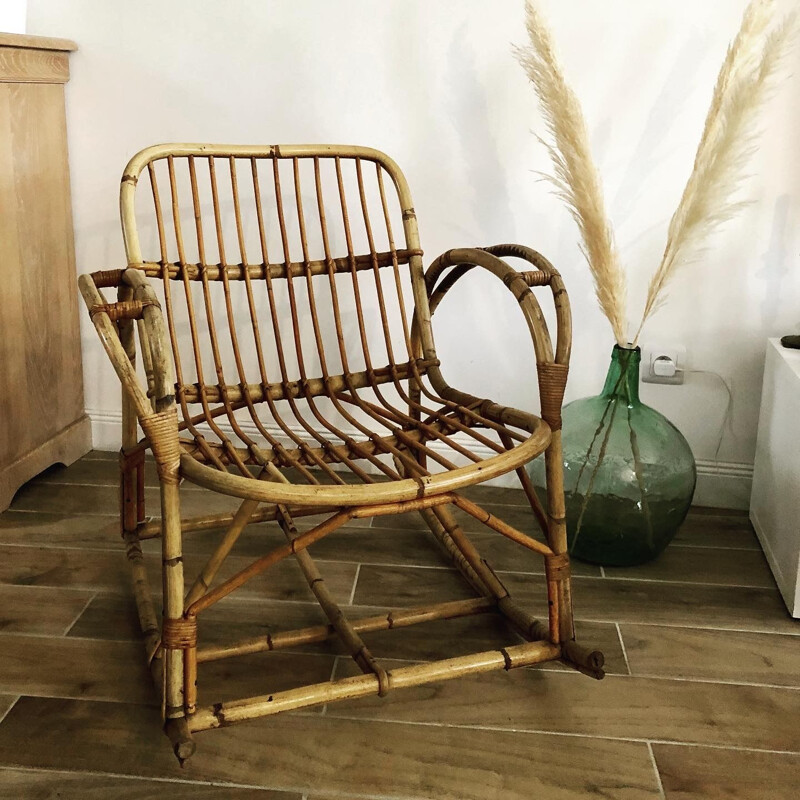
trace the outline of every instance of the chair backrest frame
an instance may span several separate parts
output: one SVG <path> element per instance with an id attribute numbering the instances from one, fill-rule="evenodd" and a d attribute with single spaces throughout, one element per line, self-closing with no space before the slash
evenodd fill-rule
<path id="1" fill-rule="evenodd" d="M 221 282 L 227 294 L 230 281 L 245 281 L 249 297 L 251 277 L 271 279 L 289 278 L 288 282 L 312 275 L 321 275 L 351 272 L 356 284 L 356 272 L 374 270 L 379 294 L 377 269 L 391 265 L 396 272 L 400 264 L 408 264 L 411 281 L 412 309 L 417 324 L 413 327 L 401 307 L 407 358 L 394 359 L 390 342 L 385 348 L 390 355 L 389 369 L 421 358 L 423 372 L 425 362 L 436 360 L 417 222 L 410 191 L 404 175 L 393 160 L 380 151 L 370 148 L 342 145 L 226 145 L 181 143 L 156 145 L 144 149 L 130 160 L 122 177 L 120 193 L 120 212 L 128 267 L 142 270 L 151 277 L 161 276 L 165 282 L 189 275 L 191 280 Z M 323 160 L 335 160 L 347 239 L 347 254 L 341 258 L 329 252 L 325 241 L 325 258 L 311 261 L 308 257 L 302 207 L 299 208 L 303 258 L 292 260 L 288 253 L 280 188 L 276 187 L 284 259 L 276 263 L 268 259 L 264 238 L 264 216 L 254 165 L 272 159 L 278 181 L 278 161 L 291 161 L 294 165 L 295 192 L 299 192 L 297 166 L 299 162 L 313 161 L 319 198 L 319 163 Z M 173 166 L 176 159 L 187 159 L 192 171 L 192 189 L 195 219 L 202 216 L 194 174 L 195 162 L 206 161 L 212 174 L 213 210 L 221 257 L 219 263 L 209 263 L 203 256 L 202 233 L 198 228 L 197 239 L 201 243 L 199 264 L 191 264 L 183 258 Z M 245 264 L 234 161 L 238 163 L 250 160 L 253 164 L 258 224 L 263 245 L 261 264 Z M 219 217 L 219 205 L 214 174 L 215 164 L 230 163 L 236 219 L 242 258 L 239 264 L 225 263 Z M 355 161 L 361 205 L 369 240 L 369 253 L 355 254 L 351 242 L 339 161 Z M 136 192 L 142 172 L 149 172 L 162 258 L 151 261 L 144 260 L 137 222 Z M 365 204 L 361 164 L 372 162 L 376 167 L 381 198 L 390 244 L 390 252 L 376 253 Z M 382 177 L 384 171 L 391 180 L 399 204 L 405 248 L 395 249 Z M 165 220 L 170 212 L 163 213 L 162 205 L 172 206 L 173 230 L 178 240 L 179 262 L 171 262 L 167 255 Z M 166 159 L 169 166 L 169 200 L 160 199 L 153 165 Z M 367 365 L 364 374 L 372 381 L 385 364 L 371 364 L 360 307 L 357 315 Z M 169 325 L 176 365 L 179 391 L 183 383 L 175 329 Z M 198 382 L 183 384 L 188 399 L 194 389 L 201 393 L 203 382 L 198 374 Z M 222 374 L 216 344 L 212 341 L 219 390 Z M 389 336 L 382 295 L 379 302 L 385 337 Z M 233 320 L 229 320 L 234 352 L 239 363 Z M 293 383 L 282 368 L 282 382 L 270 381 L 270 386 Z M 244 383 L 240 369 L 239 381 L 226 384 L 234 391 Z M 314 376 L 300 375 L 301 382 L 320 381 Z M 296 341 L 298 324 L 293 303 L 292 312 Z M 338 373 L 334 376 L 323 374 L 322 381 L 341 377 Z M 211 323 L 211 339 L 216 339 Z M 343 369 L 344 375 L 356 371 Z M 262 387 L 267 383 L 262 373 Z M 196 362 L 203 359 L 195 353 Z M 356 288 L 356 303 L 360 302 Z M 378 381 L 391 379 L 385 376 Z"/>

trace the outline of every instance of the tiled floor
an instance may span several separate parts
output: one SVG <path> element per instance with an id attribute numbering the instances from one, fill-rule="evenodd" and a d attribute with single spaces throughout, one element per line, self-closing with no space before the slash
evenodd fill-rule
<path id="1" fill-rule="evenodd" d="M 625 571 L 575 564 L 574 590 L 579 639 L 605 651 L 609 676 L 600 683 L 558 666 L 494 673 L 265 719 L 197 736 L 198 752 L 181 770 L 159 730 L 158 713 L 140 649 L 127 572 L 115 530 L 116 462 L 110 455 L 94 453 L 68 469 L 55 468 L 20 490 L 10 511 L 0 516 L 0 735 L 0 798 L 140 799 L 167 795 L 175 799 L 353 800 L 357 798 L 519 800 L 598 797 L 627 800 L 639 798 L 793 800 L 800 795 L 800 625 L 788 617 L 745 515 L 693 511 L 675 542 L 656 563 Z M 333 594 L 360 617 L 376 609 L 470 596 L 414 516 L 340 530 L 311 549 Z M 294 564 L 285 562 L 206 614 L 200 632 L 206 643 L 316 623 L 321 616 Z M 201 702 L 212 702 L 352 674 L 351 663 L 335 645 L 312 645 L 295 652 L 264 654 L 201 666 Z M 505 644 L 513 637 L 492 617 L 473 617 L 364 636 L 373 653 L 388 663 L 444 657 Z M 518 598 L 541 610 L 543 595 L 542 563 L 499 537 L 468 525 L 478 545 Z M 470 494 L 517 525 L 530 526 L 519 491 L 488 489 Z M 283 539 L 277 530 L 264 524 L 247 529 L 228 567 L 233 570 Z M 189 487 L 182 491 L 186 514 L 233 506 L 228 501 Z M 185 537 L 185 561 L 190 571 L 213 546 L 215 533 L 194 533 Z M 155 479 L 149 474 L 148 501 L 157 508 Z M 155 564 L 157 541 L 145 545 Z"/>

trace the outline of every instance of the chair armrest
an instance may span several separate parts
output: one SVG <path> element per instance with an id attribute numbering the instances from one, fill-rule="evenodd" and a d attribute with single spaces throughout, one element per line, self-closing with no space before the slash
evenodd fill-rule
<path id="1" fill-rule="evenodd" d="M 158 463 L 160 473 L 165 470 L 174 475 L 179 461 L 178 424 L 174 394 L 175 388 L 170 350 L 161 308 L 157 298 L 146 276 L 140 270 L 127 269 L 83 274 L 78 278 L 78 284 L 94 326 L 123 387 L 133 406 L 140 424 L 152 447 Z M 138 327 L 148 387 L 144 389 L 135 370 L 135 322 Z M 99 289 L 117 287 L 118 300 L 109 304 Z"/>
<path id="2" fill-rule="evenodd" d="M 481 267 L 501 280 L 512 293 L 517 301 L 529 328 L 535 352 L 543 419 L 554 429 L 561 428 L 561 407 L 566 384 L 571 344 L 571 316 L 568 295 L 558 271 L 542 255 L 523 245 L 502 244 L 486 248 L 461 248 L 447 251 L 432 263 L 425 274 L 425 279 L 431 317 L 448 291 L 469 271 L 476 267 Z M 554 350 L 548 327 L 539 304 L 531 289 L 532 286 L 550 286 L 556 313 L 556 345 Z M 437 368 L 430 370 L 433 387 L 445 397 L 462 402 L 471 397 L 448 386 Z M 530 263 L 536 269 L 518 272 L 500 257 L 517 257 Z M 424 346 L 424 334 L 415 317 Z"/>

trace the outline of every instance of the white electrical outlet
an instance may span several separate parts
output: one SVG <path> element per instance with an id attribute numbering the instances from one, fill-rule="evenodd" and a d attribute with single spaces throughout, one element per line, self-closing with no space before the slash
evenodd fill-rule
<path id="1" fill-rule="evenodd" d="M 686 358 L 686 350 L 684 346 L 674 345 L 653 345 L 643 346 L 640 371 L 642 382 L 673 385 L 683 384 Z"/>

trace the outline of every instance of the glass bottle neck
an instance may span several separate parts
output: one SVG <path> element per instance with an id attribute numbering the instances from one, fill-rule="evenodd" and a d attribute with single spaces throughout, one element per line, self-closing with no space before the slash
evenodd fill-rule
<path id="1" fill-rule="evenodd" d="M 641 354 L 640 348 L 625 348 L 615 345 L 612 352 L 611 361 L 601 396 L 623 400 L 628 404 L 639 403 L 639 370 Z"/>

